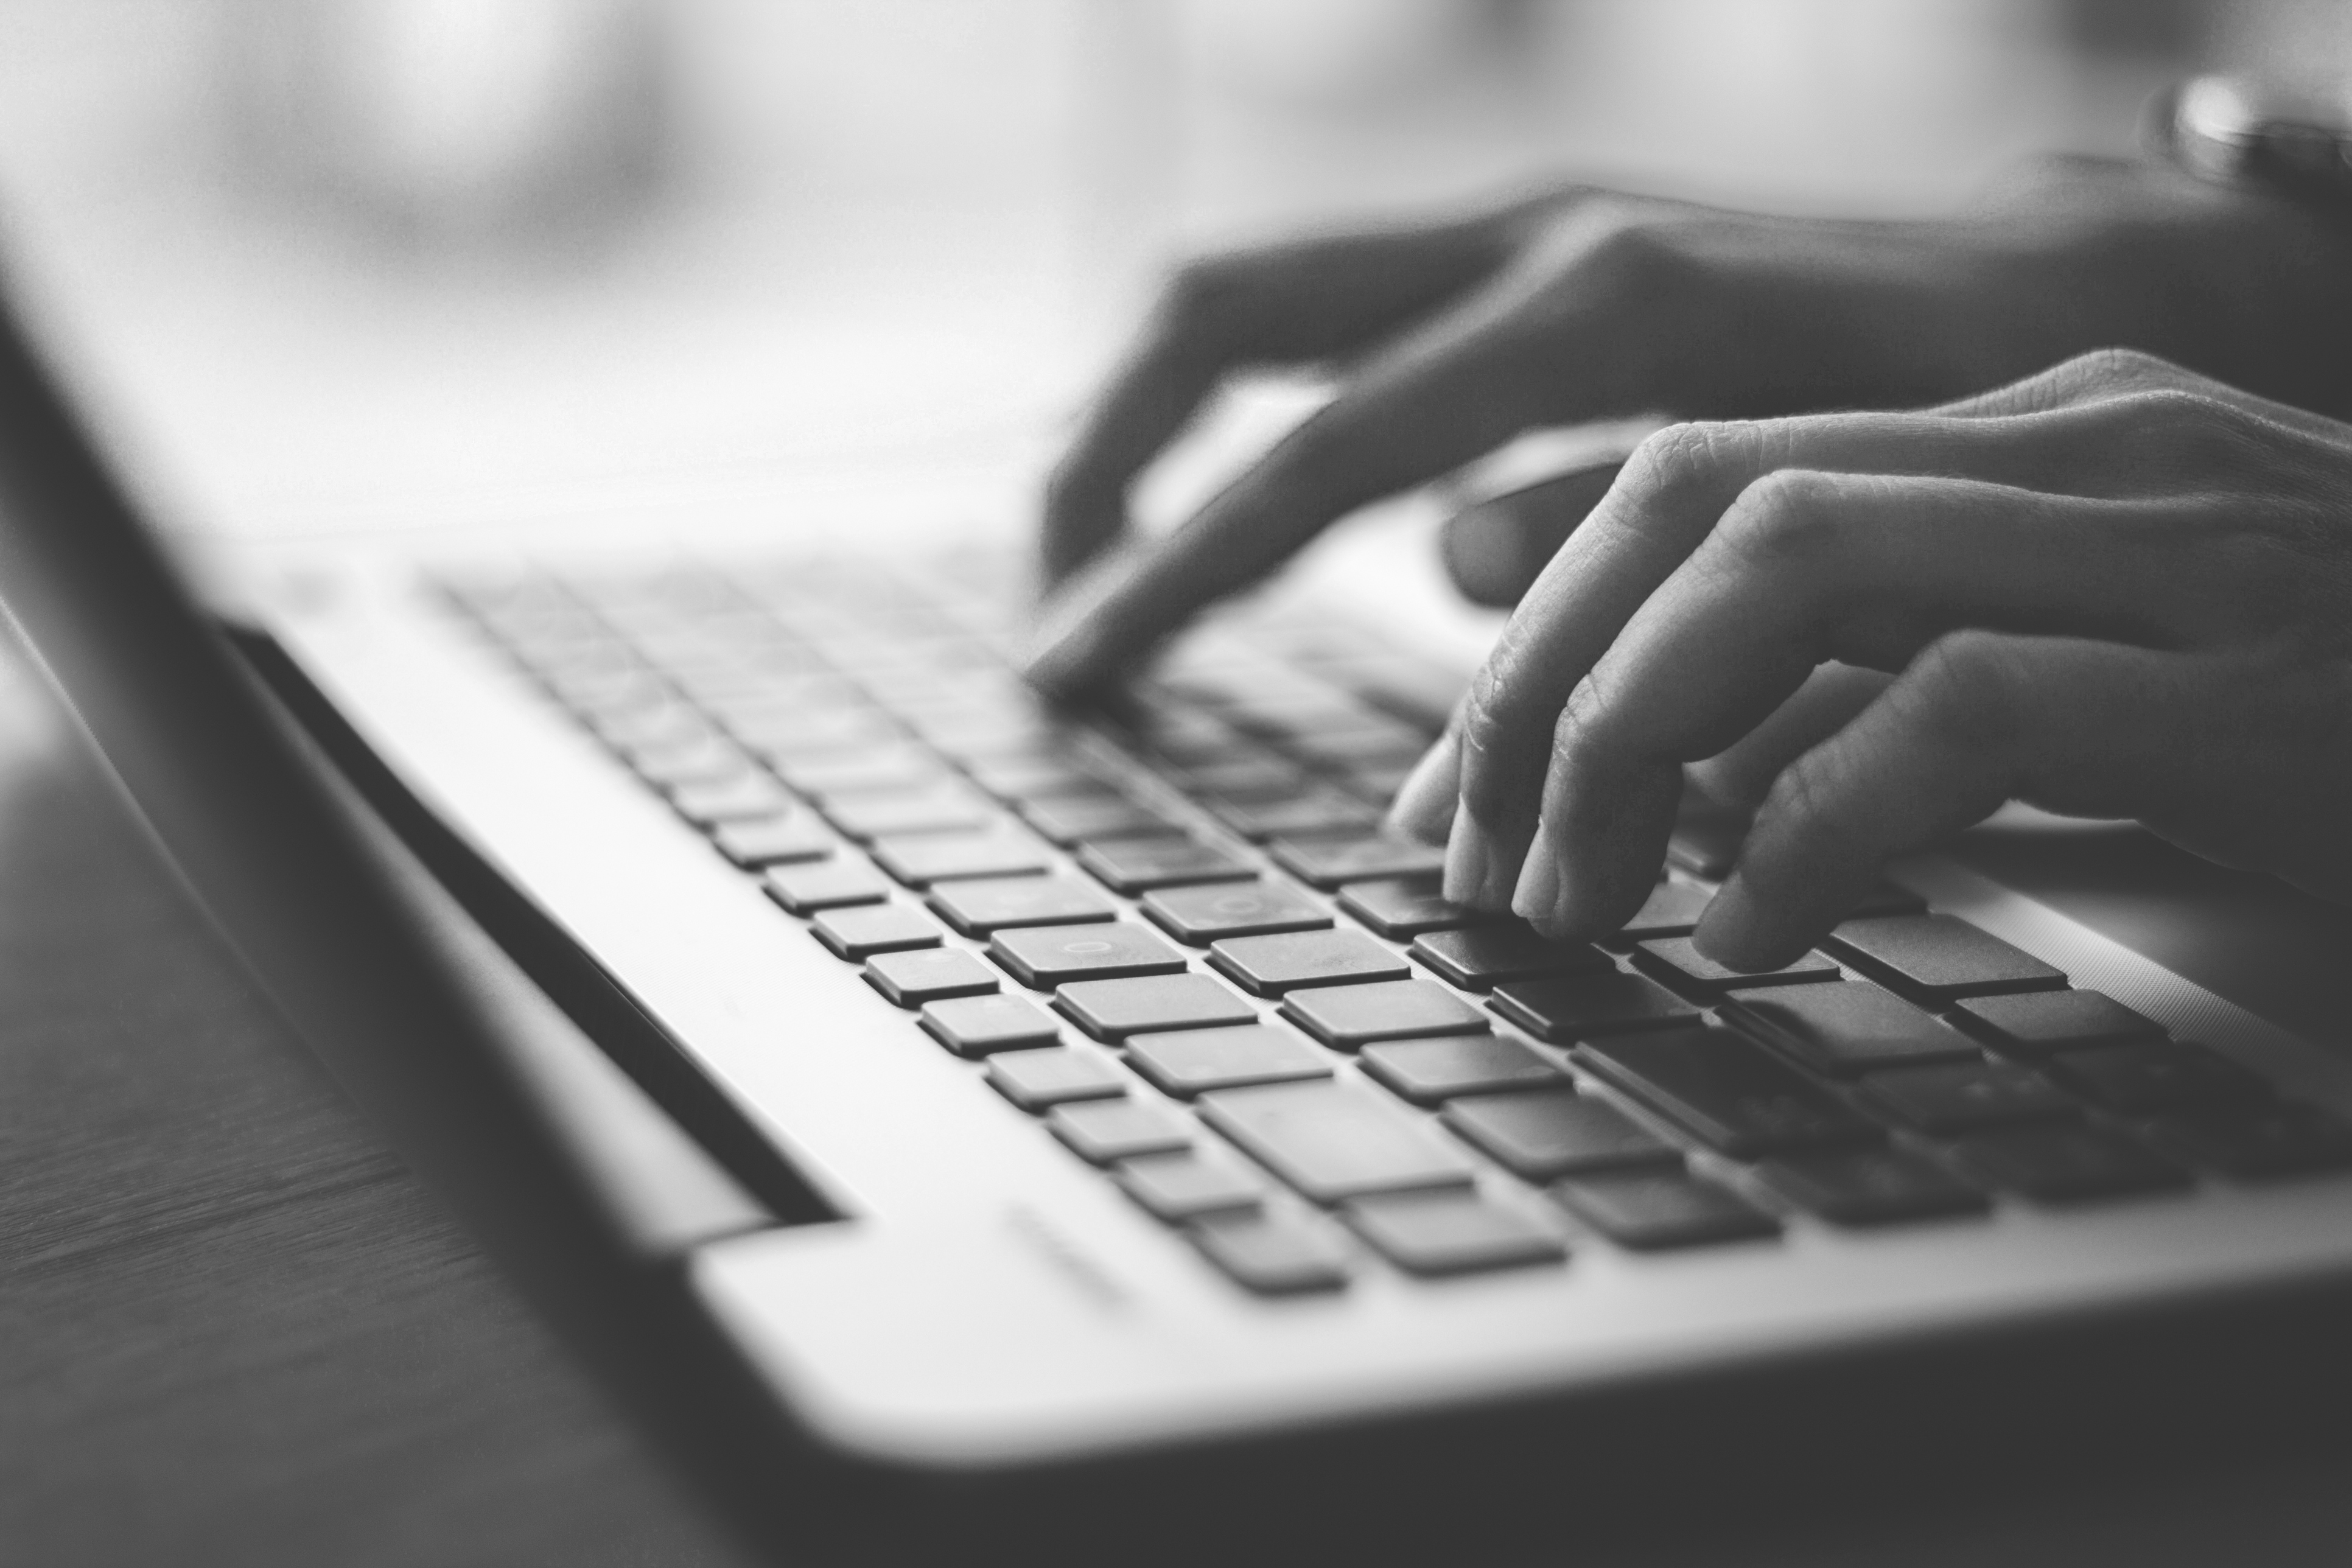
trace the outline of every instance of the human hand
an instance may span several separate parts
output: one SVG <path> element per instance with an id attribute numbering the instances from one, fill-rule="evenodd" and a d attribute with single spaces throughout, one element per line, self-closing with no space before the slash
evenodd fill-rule
<path id="1" fill-rule="evenodd" d="M 2340 899 L 2352 873 L 2352 426 L 2254 396 L 2145 355 L 2107 350 L 1947 409 L 1676 426 L 1649 439 L 1524 598 L 1449 731 L 1402 790 L 1392 816 L 1403 830 L 1448 841 L 1446 896 L 1524 915 L 1550 934 L 1590 937 L 1617 928 L 1654 885 L 1689 763 L 1738 747 L 1746 777 L 1773 779 L 1737 865 L 1696 931 L 1701 951 L 1738 969 L 1770 968 L 1798 957 L 1874 883 L 1884 860 L 1972 823 L 2011 797 L 2066 815 L 2135 818 L 2187 849 Z M 1850 673 L 1826 690 L 1825 660 L 1894 677 Z"/>
<path id="2" fill-rule="evenodd" d="M 1047 485 L 1042 553 L 1049 599 L 1032 655 L 1031 677 L 1048 692 L 1071 696 L 1108 682 L 1202 606 L 1257 579 L 1343 512 L 1450 471 L 1528 429 L 1658 411 L 1686 418 L 1750 417 L 1837 406 L 1910 407 L 1985 389 L 2098 345 L 2140 346 L 2265 395 L 2312 408 L 2352 400 L 2352 225 L 2288 202 L 2208 184 L 2160 167 L 2060 159 L 2036 165 L 1964 214 L 1937 222 L 1864 223 L 1762 217 L 1572 186 L 1458 222 L 1301 242 L 1199 262 L 1180 274 Z M 1121 552 L 1129 485 L 1227 377 L 1255 367 L 1307 364 L 1338 369 L 1339 395 L 1163 542 L 1130 556 Z M 1496 503 L 1477 524 L 1530 534 L 1487 597 L 1507 598 L 1602 488 L 1588 478 Z"/>

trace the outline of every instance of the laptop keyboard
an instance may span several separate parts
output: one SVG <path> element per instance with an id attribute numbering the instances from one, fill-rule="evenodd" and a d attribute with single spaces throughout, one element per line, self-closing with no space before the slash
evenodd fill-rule
<path id="1" fill-rule="evenodd" d="M 1871 1227 L 1956 1222 L 2010 1203 L 2056 1205 L 2182 1193 L 2205 1181 L 2268 1181 L 2352 1167 L 2352 1130 L 2008 944 L 1890 886 L 1858 909 L 1820 951 L 1769 974 L 1729 973 L 1695 951 L 1688 935 L 1738 840 L 1720 824 L 1695 818 L 1676 837 L 1668 872 L 1633 922 L 1600 945 L 1560 944 L 1439 896 L 1440 852 L 1380 834 L 1381 809 L 1439 728 L 1461 684 L 1357 626 L 1234 610 L 1212 618 L 1113 712 L 1076 720 L 1043 708 L 1003 660 L 1017 628 L 1003 561 L 973 552 L 900 575 L 838 560 L 633 578 L 471 580 L 446 584 L 449 604 L 822 945 L 1003 1100 L 1253 1292 L 1338 1291 L 1382 1264 L 1421 1278 L 1561 1266 L 1575 1247 L 1666 1249 L 1769 1245 L 1790 1225 Z"/>

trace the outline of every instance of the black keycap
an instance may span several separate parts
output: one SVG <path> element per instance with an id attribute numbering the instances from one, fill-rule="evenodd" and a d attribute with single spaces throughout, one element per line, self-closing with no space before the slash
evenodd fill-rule
<path id="1" fill-rule="evenodd" d="M 1890 883 L 1881 882 L 1847 911 L 1848 920 L 1873 916 L 1924 913 L 1927 908 L 1926 901 L 1918 896 Z"/>
<path id="2" fill-rule="evenodd" d="M 764 873 L 764 891 L 790 913 L 807 917 L 823 910 L 882 901 L 889 893 L 889 884 L 862 863 L 843 858 L 806 865 L 775 867 Z"/>
<path id="3" fill-rule="evenodd" d="M 1258 995 L 1277 995 L 1297 988 L 1360 982 L 1404 979 L 1411 972 L 1403 960 L 1364 933 L 1350 930 L 1328 930 L 1224 939 L 1212 945 L 1209 962 L 1220 972 Z"/>
<path id="4" fill-rule="evenodd" d="M 1187 838 L 1145 838 L 1109 841 L 1085 845 L 1079 852 L 1080 865 L 1116 891 L 1131 896 L 1156 889 L 1181 885 L 1251 879 L 1255 874 L 1254 868 L 1219 847 Z"/>
<path id="5" fill-rule="evenodd" d="M 2050 1126 L 1987 1133 L 1967 1139 L 1953 1147 L 1956 1159 L 1968 1173 L 1987 1185 L 2021 1194 L 2038 1203 L 2056 1205 L 2177 1189 L 2190 1184 L 2186 1173 L 2135 1142 L 2112 1132 L 2088 1127 Z"/>
<path id="6" fill-rule="evenodd" d="M 1256 1023 L 1256 1013 L 1243 997 L 1210 976 L 1189 973 L 1133 978 L 1080 981 L 1061 987 L 1053 1005 L 1095 1037 L 1118 1041 L 1136 1033 L 1223 1026 Z"/>
<path id="7" fill-rule="evenodd" d="M 1690 884 L 1662 882 L 1654 889 L 1633 918 L 1627 921 L 1618 935 L 1626 939 L 1642 939 L 1685 934 L 1693 929 L 1713 896 L 1708 890 Z"/>
<path id="8" fill-rule="evenodd" d="M 1743 1158 L 1796 1150 L 1876 1142 L 1879 1130 L 1835 1097 L 1769 1054 L 1763 1047 L 1724 1029 L 1686 1027 L 1603 1038 L 1580 1047 L 1580 1058 L 1599 1073 L 1721 1152 Z"/>
<path id="9" fill-rule="evenodd" d="M 2014 1064 L 1977 1061 L 1891 1070 L 1872 1075 L 1861 1088 L 1865 1100 L 1906 1125 L 1933 1134 L 1954 1135 L 2005 1125 L 2074 1118 L 2076 1104 L 2039 1074 Z"/>
<path id="10" fill-rule="evenodd" d="M 1214 884 L 1160 889 L 1145 894 L 1140 902 L 1144 913 L 1173 937 L 1194 946 L 1226 938 L 1327 929 L 1333 924 L 1332 918 L 1304 894 L 1275 883 L 1262 881 L 1246 884 Z"/>
<path id="11" fill-rule="evenodd" d="M 1274 1026 L 1254 1024 L 1131 1036 L 1127 1043 L 1129 1061 L 1141 1076 L 1168 1093 L 1185 1098 L 1217 1089 L 1331 1077 L 1332 1066 L 1323 1054 L 1288 1030 Z"/>
<path id="12" fill-rule="evenodd" d="M 1030 801 L 1020 807 L 1024 819 L 1041 834 L 1056 844 L 1067 846 L 1088 839 L 1179 835 L 1181 829 L 1161 814 L 1107 790 L 1097 795 L 1056 796 Z"/>
<path id="13" fill-rule="evenodd" d="M 1208 1259 L 1243 1287 L 1258 1294 L 1283 1295 L 1335 1290 L 1344 1288 L 1348 1279 L 1345 1252 L 1327 1231 L 1293 1216 L 1252 1213 L 1212 1215 L 1187 1226 L 1187 1233 Z"/>
<path id="14" fill-rule="evenodd" d="M 1121 1162 L 1114 1175 L 1119 1185 L 1150 1214 L 1165 1221 L 1181 1222 L 1212 1215 L 1255 1211 L 1261 1200 L 1263 1189 L 1260 1180 L 1229 1159 L 1207 1157 L 1192 1152 L 1148 1156 Z"/>
<path id="15" fill-rule="evenodd" d="M 1488 1034 L 1398 1041 L 1364 1047 L 1360 1059 L 1367 1072 L 1382 1084 L 1416 1103 L 1433 1104 L 1461 1095 L 1565 1084 L 1566 1077 L 1557 1067 L 1519 1042 Z"/>
<path id="16" fill-rule="evenodd" d="M 1675 868 L 1704 879 L 1719 881 L 1730 872 L 1745 838 L 1748 824 L 1744 818 L 1731 814 L 1685 812 L 1679 819 L 1668 844 L 1667 859 Z"/>
<path id="17" fill-rule="evenodd" d="M 1779 1222 L 1733 1192 L 1706 1179 L 1676 1170 L 1612 1172 L 1568 1179 L 1549 1189 L 1555 1199 L 1613 1242 L 1635 1250 L 1661 1250 L 1777 1236 Z"/>
<path id="18" fill-rule="evenodd" d="M 1406 1194 L 1360 1199 L 1348 1204 L 1342 1213 L 1356 1232 L 1398 1267 L 1417 1276 L 1440 1277 L 1564 1261 L 1568 1248 L 1553 1232 L 1530 1216 L 1471 1191 Z"/>
<path id="19" fill-rule="evenodd" d="M 1759 992 L 1732 992 L 1728 1018 L 1814 1071 L 1845 1077 L 1883 1068 L 1941 1061 L 1977 1061 L 1982 1055 L 1976 1042 L 1912 1004 L 1871 983 L 1859 981 L 1846 984 L 1783 987 Z"/>
<path id="20" fill-rule="evenodd" d="M 1070 981 L 1181 973 L 1186 966 L 1186 958 L 1145 927 L 1124 922 L 1007 929 L 992 938 L 989 956 L 1024 984 L 1037 989 L 1051 989 Z"/>
<path id="21" fill-rule="evenodd" d="M 1497 987 L 1491 1005 L 1499 1016 L 1547 1041 L 1562 1045 L 1612 1033 L 1673 1026 L 1696 1021 L 1700 1010 L 1643 975 L 1612 973 L 1587 976 L 1512 983 Z"/>
<path id="22" fill-rule="evenodd" d="M 1094 1051 L 1066 1047 L 1007 1050 L 989 1057 L 986 1076 L 991 1085 L 1019 1107 L 1034 1112 L 1073 1101 L 1115 1099 L 1126 1094 L 1126 1081 L 1113 1066 Z"/>
<path id="23" fill-rule="evenodd" d="M 1732 988 L 1821 983 L 1840 980 L 1840 973 L 1833 961 L 1818 952 L 1809 952 L 1794 963 L 1777 970 L 1752 973 L 1731 970 L 1699 953 L 1689 936 L 1644 940 L 1633 950 L 1636 962 L 1655 974 L 1688 991 L 1713 995 Z"/>
<path id="24" fill-rule="evenodd" d="M 712 842 L 731 862 L 746 869 L 757 869 L 767 866 L 822 859 L 833 853 L 836 841 L 811 813 L 795 812 L 761 820 L 721 824 L 711 832 Z"/>
<path id="25" fill-rule="evenodd" d="M 937 882 L 957 879 L 998 878 L 1042 873 L 1050 868 L 1050 856 L 1037 845 L 1009 832 L 966 834 L 923 834 L 878 840 L 871 847 L 876 862 L 907 887 L 925 889 Z"/>
<path id="26" fill-rule="evenodd" d="M 1224 759 L 1183 766 L 1179 777 L 1186 790 L 1227 800 L 1286 797 L 1307 788 L 1305 773 L 1294 764 L 1264 755 L 1236 754 Z"/>
<path id="27" fill-rule="evenodd" d="M 797 803 L 784 787 L 763 773 L 745 772 L 718 781 L 689 783 L 674 787 L 668 792 L 671 806 L 684 818 L 706 829 L 724 824 L 781 816 L 797 810 Z"/>
<path id="28" fill-rule="evenodd" d="M 1033 876 L 1003 879 L 955 880 L 941 883 L 929 893 L 925 902 L 965 936 L 985 937 L 1003 930 L 1025 926 L 1070 924 L 1113 920 L 1118 910 L 1090 886 L 1067 877 Z"/>
<path id="29" fill-rule="evenodd" d="M 1588 944 L 1549 941 L 1520 921 L 1429 932 L 1412 942 L 1411 954 L 1458 986 L 1484 991 L 1499 983 L 1555 975 L 1576 975 L 1614 971 L 1609 956 Z"/>
<path id="30" fill-rule="evenodd" d="M 974 956 L 958 948 L 878 953 L 867 961 L 864 974 L 868 983 L 898 1006 L 913 1008 L 936 1000 L 991 993 L 999 989 L 999 978 Z"/>
<path id="31" fill-rule="evenodd" d="M 1315 1202 L 1331 1203 L 1371 1194 L 1468 1184 L 1473 1173 L 1469 1162 L 1426 1124 L 1391 1101 L 1351 1085 L 1310 1082 L 1220 1091 L 1202 1098 L 1202 1113 L 1212 1125 L 1286 1183 Z"/>
<path id="32" fill-rule="evenodd" d="M 1431 981 L 1409 979 L 1297 991 L 1285 998 L 1281 1013 L 1327 1044 L 1348 1050 L 1381 1040 L 1486 1032 L 1487 1020 L 1452 994 Z"/>
<path id="33" fill-rule="evenodd" d="M 1328 889 L 1359 880 L 1398 878 L 1443 870 L 1444 849 L 1381 835 L 1348 837 L 1276 839 L 1268 847 L 1277 863 L 1314 887 Z"/>
<path id="34" fill-rule="evenodd" d="M 976 760 L 968 764 L 968 775 L 980 786 L 999 798 L 1013 803 L 1045 800 L 1060 796 L 1092 795 L 1103 789 L 1104 783 L 1098 776 L 1074 762 L 1060 756 L 1018 755 Z"/>
<path id="35" fill-rule="evenodd" d="M 877 953 L 935 947 L 943 940 L 938 925 L 922 912 L 908 906 L 887 903 L 843 908 L 818 913 L 812 924 L 813 934 L 839 957 L 859 962 Z"/>
<path id="36" fill-rule="evenodd" d="M 1814 1215 L 1840 1226 L 1864 1226 L 1984 1212 L 1990 1205 L 1979 1190 L 1924 1157 L 1895 1149 L 1864 1149 L 1790 1155 L 1763 1163 L 1759 1173 L 1786 1197 Z"/>
<path id="37" fill-rule="evenodd" d="M 864 841 L 891 836 L 971 831 L 989 825 L 994 809 L 956 785 L 916 790 L 840 794 L 826 798 L 822 808 L 828 820 L 843 834 Z"/>
<path id="38" fill-rule="evenodd" d="M 2158 1119 L 2152 1131 L 2162 1149 L 2189 1163 L 2239 1180 L 2264 1180 L 2352 1167 L 2352 1129 L 2314 1108 L 2292 1103 L 2179 1113 Z"/>
<path id="39" fill-rule="evenodd" d="M 2001 992 L 2054 989 L 2065 985 L 2063 973 L 1951 915 L 1897 915 L 1853 920 L 1839 925 L 1831 941 L 1834 949 L 1871 976 L 1906 994 L 1942 1000 Z"/>
<path id="40" fill-rule="evenodd" d="M 2034 1054 L 2075 1047 L 2156 1038 L 2164 1032 L 2158 1025 L 2098 992 L 2081 990 L 2062 990 L 1990 995 L 1965 1000 L 1958 1004 L 1957 1021 L 2006 1051 Z"/>
<path id="41" fill-rule="evenodd" d="M 1413 878 L 1351 883 L 1341 890 L 1338 900 L 1341 908 L 1382 936 L 1404 941 L 1429 931 L 1455 929 L 1490 921 L 1502 918 L 1444 900 L 1438 890 L 1438 878 L 1431 874 Z"/>
<path id="42" fill-rule="evenodd" d="M 1004 1050 L 1053 1046 L 1060 1041 L 1060 1028 L 1055 1020 L 1024 997 L 998 994 L 948 999 L 927 1004 L 920 1010 L 918 1022 L 931 1036 L 959 1056 L 976 1058 Z"/>
<path id="43" fill-rule="evenodd" d="M 1098 1165 L 1140 1156 L 1179 1152 L 1192 1146 L 1192 1130 L 1187 1122 L 1162 1107 L 1123 1099 L 1058 1105 L 1046 1117 L 1047 1129 L 1081 1157 Z"/>
<path id="44" fill-rule="evenodd" d="M 1233 831 L 1254 841 L 1292 836 L 1343 833 L 1373 828 L 1382 816 L 1378 808 L 1330 788 L 1314 788 L 1295 796 L 1269 800 L 1242 801 L 1212 800 L 1207 803 L 1213 814 Z"/>
<path id="45" fill-rule="evenodd" d="M 2193 1109 L 2264 1098 L 2265 1083 L 2255 1074 L 2203 1047 L 2185 1043 L 2152 1042 L 2144 1044 L 2100 1047 L 2065 1052 L 2050 1059 L 2049 1070 L 2065 1085 L 2095 1104 L 2116 1111 L 2136 1112 Z"/>
<path id="46" fill-rule="evenodd" d="M 1682 1163 L 1679 1152 L 1604 1100 L 1564 1089 L 1480 1095 L 1453 1100 L 1441 1114 L 1447 1126 L 1516 1173 L 1534 1181 L 1601 1170 Z"/>
<path id="47" fill-rule="evenodd" d="M 824 798 L 856 793 L 908 791 L 939 784 L 946 777 L 943 765 L 910 743 L 889 743 L 866 750 L 775 759 L 772 764 L 785 783 L 802 793 Z"/>

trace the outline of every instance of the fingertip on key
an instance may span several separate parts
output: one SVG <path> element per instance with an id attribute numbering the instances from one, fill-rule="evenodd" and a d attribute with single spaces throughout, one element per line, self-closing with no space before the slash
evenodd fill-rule
<path id="1" fill-rule="evenodd" d="M 1748 972 L 1760 972 L 1781 967 L 1801 957 L 1811 944 L 1806 940 L 1791 940 L 1785 921 L 1774 921 L 1745 879 L 1736 872 L 1722 886 L 1703 912 L 1691 940 L 1700 954 L 1729 968 Z"/>
<path id="2" fill-rule="evenodd" d="M 1384 823 L 1389 831 L 1431 846 L 1445 844 L 1458 806 L 1459 778 L 1458 752 L 1451 735 L 1440 739 L 1421 758 L 1394 797 Z"/>

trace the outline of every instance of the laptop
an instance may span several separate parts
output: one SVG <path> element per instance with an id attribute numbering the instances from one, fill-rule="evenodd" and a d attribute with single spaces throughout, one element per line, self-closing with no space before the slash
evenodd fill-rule
<path id="1" fill-rule="evenodd" d="M 2326 998 L 2343 973 L 2342 918 L 2252 878 L 2204 883 L 2129 829 L 1996 831 L 1905 860 L 1817 952 L 1770 975 L 1724 973 L 1687 941 L 1739 826 L 1694 809 L 1641 916 L 1600 944 L 1554 944 L 1442 900 L 1435 852 L 1378 831 L 1383 801 L 1442 723 L 1468 671 L 1381 623 L 1277 596 L 1215 613 L 1117 701 L 1081 715 L 1043 708 L 1013 673 L 1021 573 L 1003 550 L 543 553 L 498 567 L 368 554 L 261 574 L 233 625 L 202 605 L 84 433 L 19 320 L 0 330 L 0 597 L 176 867 L 313 1048 L 558 1320 L 749 1518 L 795 1528 L 832 1503 L 867 1544 L 941 1519 L 968 1554 L 1303 1556 L 1629 1531 L 1740 1522 L 1773 1499 L 1802 1508 L 2325 1432 L 2345 1384 L 2335 1341 L 2352 1284 L 2352 1064 Z"/>

